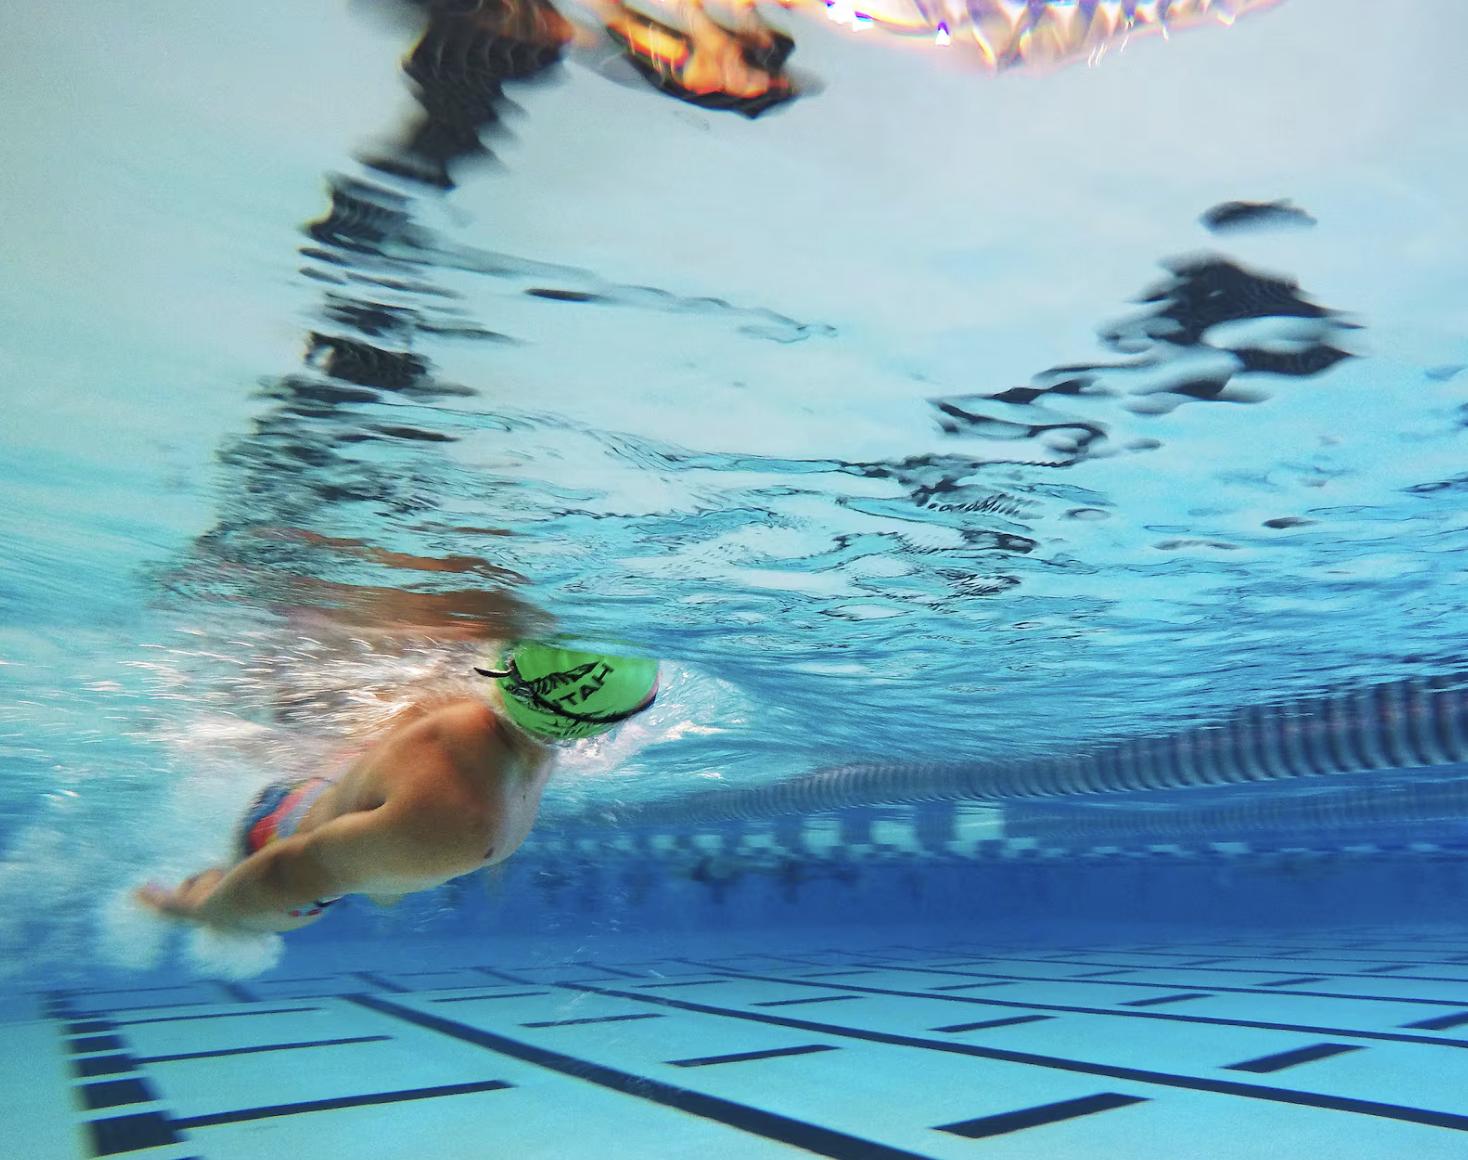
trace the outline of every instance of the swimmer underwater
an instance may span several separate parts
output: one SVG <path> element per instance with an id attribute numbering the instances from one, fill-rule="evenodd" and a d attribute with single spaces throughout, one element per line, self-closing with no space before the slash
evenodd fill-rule
<path id="1" fill-rule="evenodd" d="M 235 931 L 284 932 L 308 925 L 346 894 L 363 893 L 380 902 L 431 888 L 508 858 L 529 835 L 559 745 L 603 733 L 651 706 L 657 692 L 658 668 L 656 661 L 568 649 L 544 642 L 521 642 L 493 667 L 474 670 L 492 681 L 490 699 L 460 699 L 433 708 L 389 733 L 336 778 L 316 777 L 267 787 L 248 811 L 239 832 L 240 861 L 230 867 L 205 869 L 171 890 L 151 883 L 136 892 L 138 901 L 162 915 L 205 926 Z"/>

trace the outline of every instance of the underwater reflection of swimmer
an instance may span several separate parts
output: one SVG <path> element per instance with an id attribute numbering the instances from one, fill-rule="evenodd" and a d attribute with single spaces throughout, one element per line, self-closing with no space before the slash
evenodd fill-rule
<path id="1" fill-rule="evenodd" d="M 224 930 L 287 931 L 309 924 L 347 893 L 363 893 L 380 900 L 429 889 L 509 857 L 530 833 L 559 745 L 603 733 L 653 704 L 659 667 L 651 660 L 571 650 L 544 643 L 524 642 L 491 668 L 475 670 L 492 680 L 489 698 L 457 701 L 427 709 L 370 748 L 338 778 L 317 777 L 268 787 L 249 810 L 240 832 L 240 861 L 233 866 L 207 869 L 171 889 L 151 884 L 138 891 L 138 900 L 163 915 Z"/>
<path id="2" fill-rule="evenodd" d="M 548 0 L 403 0 L 408 7 L 424 12 L 428 23 L 402 65 L 421 110 L 387 151 L 364 159 L 370 167 L 444 189 L 455 187 L 451 169 L 457 161 L 489 155 L 480 134 L 500 123 L 506 82 L 522 83 L 547 76 L 574 44 L 588 49 L 603 33 L 574 25 Z M 783 66 L 795 47 L 793 40 L 764 23 L 750 0 L 738 0 L 731 27 L 718 23 L 706 13 L 701 0 L 688 0 L 679 6 L 682 28 L 676 28 L 614 0 L 593 0 L 606 32 L 619 48 L 622 58 L 660 92 L 707 109 L 733 111 L 752 118 L 798 95 Z"/>
<path id="3" fill-rule="evenodd" d="M 680 6 L 685 29 L 680 30 L 614 0 L 607 0 L 601 6 L 606 30 L 622 48 L 626 59 L 646 81 L 665 94 L 705 109 L 737 112 L 751 119 L 798 96 L 796 87 L 783 70 L 795 46 L 793 39 L 766 24 L 748 0 L 738 5 L 734 27 L 725 27 L 712 19 L 698 0 Z"/>

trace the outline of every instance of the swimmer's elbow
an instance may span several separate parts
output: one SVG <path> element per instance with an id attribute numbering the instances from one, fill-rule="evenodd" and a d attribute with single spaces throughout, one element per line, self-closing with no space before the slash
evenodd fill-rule
<path id="1" fill-rule="evenodd" d="M 310 884 L 325 894 L 380 891 L 384 882 L 415 882 L 422 889 L 472 871 L 480 865 L 489 842 L 485 835 L 494 828 L 489 813 L 442 808 L 432 810 L 392 808 L 349 815 L 331 822 L 308 835 L 293 869 L 294 885 Z"/>
<path id="2" fill-rule="evenodd" d="M 287 909 L 316 898 L 334 896 L 352 892 L 356 887 L 348 881 L 352 875 L 322 859 L 309 840 L 288 839 L 263 851 L 263 863 L 260 875 L 260 887 L 280 906 Z"/>

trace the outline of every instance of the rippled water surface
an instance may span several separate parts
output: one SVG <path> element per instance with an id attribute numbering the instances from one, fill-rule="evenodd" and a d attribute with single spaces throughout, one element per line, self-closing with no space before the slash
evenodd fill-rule
<path id="1" fill-rule="evenodd" d="M 749 49 L 727 87 L 758 88 L 771 101 L 659 91 L 658 68 L 595 32 L 607 15 L 567 8 L 577 39 L 553 8 L 316 3 L 184 6 L 150 1 L 124 7 L 49 3 L 8 32 L 0 94 L 6 274 L 0 290 L 0 369 L 5 385 L 0 644 L 11 865 L 31 867 L 80 826 L 193 813 L 280 768 L 303 768 L 425 689 L 457 680 L 477 638 L 556 628 L 666 657 L 672 679 L 655 713 L 574 762 L 549 811 L 782 779 L 838 762 L 1048 754 L 1214 719 L 1236 707 L 1443 669 L 1463 637 L 1468 351 L 1464 139 L 1447 2 L 1416 5 L 1410 18 L 1369 0 L 1182 6 L 1170 35 L 1005 38 L 857 19 L 841 8 L 766 13 L 797 45 L 787 69 Z M 140 864 L 154 839 L 118 834 L 109 861 Z"/>

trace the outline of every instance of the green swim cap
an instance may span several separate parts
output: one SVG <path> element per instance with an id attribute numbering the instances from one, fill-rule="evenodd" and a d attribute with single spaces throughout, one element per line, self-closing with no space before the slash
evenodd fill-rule
<path id="1" fill-rule="evenodd" d="M 568 649 L 541 642 L 520 642 L 504 652 L 494 669 L 479 668 L 475 671 L 499 681 L 505 713 L 515 724 L 533 734 L 552 740 L 580 739 L 604 733 L 622 721 L 648 708 L 654 701 L 658 685 L 658 663 L 653 660 Z"/>

